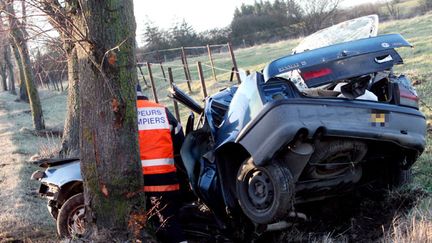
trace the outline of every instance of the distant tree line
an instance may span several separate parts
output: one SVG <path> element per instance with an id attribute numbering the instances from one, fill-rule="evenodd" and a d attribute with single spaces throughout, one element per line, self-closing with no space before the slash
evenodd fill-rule
<path id="1" fill-rule="evenodd" d="M 169 49 L 184 46 L 203 46 L 209 44 L 217 44 L 230 42 L 236 46 L 248 46 L 260 43 L 295 37 L 309 33 L 321 28 L 327 24 L 335 14 L 337 8 L 339 4 L 340 0 L 310 0 L 305 3 L 298 0 L 284 0 L 266 1 L 260 0 L 251 5 L 243 4 L 238 8 L 236 8 L 230 25 L 224 28 L 218 29 L 213 29 L 202 32 L 196 32 L 191 25 L 184 20 L 174 24 L 172 28 L 165 30 L 160 28 L 150 21 L 146 23 L 143 36 L 143 41 L 145 45 L 139 52 L 144 53 L 155 52 L 145 56 L 151 60 L 162 60 L 173 55 L 167 52 L 161 53 L 155 51 L 160 50 Z M 192 50 L 192 54 L 198 54 L 206 50 Z"/>
<path id="2" fill-rule="evenodd" d="M 227 43 L 230 39 L 231 32 L 228 27 L 220 29 L 217 28 L 205 31 L 199 33 L 195 31 L 191 25 L 184 20 L 176 23 L 168 31 L 160 28 L 152 22 L 150 21 L 145 24 L 144 31 L 142 38 L 143 42 L 146 43 L 144 47 L 138 50 L 138 59 L 139 61 L 144 54 L 144 59 L 148 61 L 160 61 L 179 56 L 178 52 L 169 51 L 161 52 L 157 52 L 157 50 L 163 50 L 181 47 L 200 46 L 204 46 L 208 44 L 214 44 Z M 203 53 L 206 49 L 196 49 L 187 52 L 193 55 L 198 55 Z"/>
<path id="3" fill-rule="evenodd" d="M 171 52 L 157 52 L 157 50 L 171 49 L 183 46 L 203 46 L 209 44 L 218 44 L 230 42 L 235 46 L 244 47 L 267 42 L 271 42 L 308 35 L 318 30 L 340 22 L 346 20 L 370 14 L 379 14 L 381 22 L 391 19 L 407 18 L 424 13 L 432 8 L 432 0 L 420 0 L 418 6 L 412 11 L 401 15 L 398 4 L 404 0 L 393 0 L 383 3 L 368 3 L 344 9 L 340 8 L 341 0 L 310 0 L 306 1 L 294 0 L 260 0 L 250 4 L 243 4 L 234 11 L 233 18 L 230 25 L 224 28 L 207 30 L 203 32 L 196 32 L 191 25 L 184 20 L 174 24 L 172 28 L 165 30 L 158 27 L 151 21 L 146 23 L 142 40 L 145 44 L 137 53 L 152 53 L 145 55 L 145 59 L 151 61 L 161 61 L 171 57 L 178 56 L 178 53 Z M 206 51 L 204 49 L 191 50 L 189 54 L 199 54 Z"/>

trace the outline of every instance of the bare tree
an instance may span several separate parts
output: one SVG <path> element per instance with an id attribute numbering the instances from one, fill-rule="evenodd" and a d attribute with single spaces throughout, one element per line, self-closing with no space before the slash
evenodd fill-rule
<path id="1" fill-rule="evenodd" d="M 1 15 L 0 18 L 0 65 L 0 76 L 2 80 L 1 85 L 2 86 L 2 90 L 5 91 L 7 90 L 7 67 L 6 62 L 4 59 L 6 50 L 8 45 L 7 40 L 7 38 L 5 38 L 6 34 L 6 33 Z"/>
<path id="2" fill-rule="evenodd" d="M 67 2 L 62 6 L 58 0 L 39 0 L 33 4 L 39 4 L 39 8 L 47 15 L 50 23 L 57 31 L 60 35 L 61 39 L 63 42 L 63 48 L 66 54 L 68 73 L 68 81 L 69 87 L 68 92 L 67 111 L 64 125 L 62 141 L 62 147 L 59 153 L 61 157 L 68 156 L 79 156 L 79 90 L 78 63 L 75 43 L 73 40 L 73 34 L 75 26 L 72 22 L 72 13 L 77 9 Z"/>
<path id="3" fill-rule="evenodd" d="M 2 89 L 3 91 L 7 91 L 7 71 L 6 62 L 5 64 L 4 60 L 0 60 L 0 76 L 2 81 L 1 83 Z M 5 47 L 4 46 L 1 50 L 0 56 L 3 57 L 3 51 Z"/>
<path id="4" fill-rule="evenodd" d="M 306 1 L 299 2 L 299 6 L 302 6 L 304 16 L 303 17 L 304 24 L 303 28 L 305 33 L 303 34 L 309 34 L 318 30 L 324 27 L 327 22 L 331 20 L 331 18 L 335 15 L 341 0 L 310 0 Z"/>
<path id="5" fill-rule="evenodd" d="M 398 5 L 400 2 L 400 0 L 391 0 L 386 2 L 386 7 L 389 14 L 392 20 L 393 19 L 399 19 L 400 17 L 400 9 Z"/>
<path id="6" fill-rule="evenodd" d="M 8 73 L 8 77 L 9 83 L 8 81 L 9 92 L 12 94 L 16 95 L 15 86 L 15 80 L 14 69 L 13 65 L 11 61 L 10 52 L 10 45 L 8 45 L 5 47 L 4 54 L 4 59 L 5 63 Z"/>
<path id="7" fill-rule="evenodd" d="M 0 65 L 2 65 L 2 77 L 6 74 L 6 70 L 8 74 L 8 79 L 9 81 L 7 85 L 10 93 L 16 95 L 15 86 L 14 69 L 13 65 L 11 61 L 10 52 L 10 46 L 9 39 L 5 36 L 9 36 L 6 30 L 4 25 L 2 16 L 0 14 L 0 32 L 2 36 L 0 38 L 0 44 L 3 48 L 3 62 L 0 62 Z M 6 83 L 3 83 L 4 87 L 6 87 Z M 3 80 L 4 82 L 7 80 Z M 0 58 L 1 60 L 1 55 Z"/>
<path id="8" fill-rule="evenodd" d="M 7 60 L 5 60 L 8 66 L 9 73 L 12 73 L 13 77 L 9 79 L 10 83 L 9 86 L 11 87 L 10 91 L 12 94 L 16 94 L 15 89 L 15 82 L 20 85 L 19 86 L 19 93 L 18 100 L 20 100 L 29 103 L 29 100 L 26 87 L 24 75 L 24 70 L 22 65 L 22 61 L 17 48 L 9 32 L 10 32 L 10 28 L 9 26 L 5 26 L 5 24 L 2 20 L 1 23 L 3 28 L 2 33 L 4 38 L 8 37 L 7 41 L 12 49 L 12 52 L 14 56 L 15 61 L 15 65 L 18 67 L 19 75 L 19 79 L 16 79 L 14 75 L 13 74 L 13 65 L 10 58 Z M 23 6 L 25 6 L 24 3 L 23 1 Z M 21 27 L 24 28 L 24 26 Z"/>
<path id="9" fill-rule="evenodd" d="M 32 72 L 31 64 L 26 38 L 25 39 L 26 34 L 25 30 L 20 27 L 20 23 L 16 16 L 13 4 L 13 0 L 0 0 L 0 9 L 6 13 L 8 19 L 10 31 L 10 35 L 14 43 L 18 50 L 22 63 L 24 72 L 24 76 L 28 95 L 29 96 L 30 106 L 32 113 L 33 125 L 36 130 L 40 130 L 45 129 L 43 114 L 38 92 L 34 81 L 33 70 Z"/>
<path id="10" fill-rule="evenodd" d="M 29 103 L 29 99 L 26 86 L 25 79 L 23 64 L 22 60 L 17 47 L 13 41 L 10 41 L 10 43 L 15 60 L 16 66 L 18 67 L 19 75 L 19 83 L 19 90 L 18 99 L 25 102 Z"/>

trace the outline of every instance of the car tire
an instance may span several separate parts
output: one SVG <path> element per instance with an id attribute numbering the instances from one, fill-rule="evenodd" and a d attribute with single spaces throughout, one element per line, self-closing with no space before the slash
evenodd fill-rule
<path id="1" fill-rule="evenodd" d="M 386 195 L 388 191 L 394 190 L 404 186 L 412 182 L 413 180 L 412 169 L 403 169 L 400 165 L 406 157 L 403 156 L 396 156 L 381 162 L 378 167 L 370 167 L 366 183 L 362 190 L 367 195 L 373 198 L 380 200 Z"/>
<path id="2" fill-rule="evenodd" d="M 395 183 L 392 185 L 395 187 L 400 187 L 413 182 L 413 177 L 412 170 L 411 168 L 406 170 L 400 169 L 399 170 L 398 174 L 397 172 L 397 176 L 395 179 Z"/>
<path id="3" fill-rule="evenodd" d="M 58 214 L 57 221 L 57 229 L 58 233 L 61 238 L 68 238 L 76 236 L 82 236 L 85 230 L 84 223 L 85 210 L 84 199 L 83 193 L 78 193 L 67 200 L 62 206 Z"/>
<path id="4" fill-rule="evenodd" d="M 411 167 L 410 169 L 402 169 L 398 164 L 394 164 L 388 163 L 388 168 L 385 172 L 385 175 L 383 175 L 384 183 L 383 181 L 384 186 L 388 189 L 397 189 L 403 186 L 412 182 L 413 180 L 412 171 Z"/>
<path id="5" fill-rule="evenodd" d="M 294 187 L 292 174 L 288 168 L 277 162 L 273 162 L 270 164 L 262 167 L 258 166 L 255 166 L 252 159 L 248 159 L 241 166 L 238 172 L 236 184 L 237 197 L 242 210 L 249 219 L 254 222 L 260 224 L 267 224 L 276 222 L 286 216 L 293 205 L 294 195 Z"/>

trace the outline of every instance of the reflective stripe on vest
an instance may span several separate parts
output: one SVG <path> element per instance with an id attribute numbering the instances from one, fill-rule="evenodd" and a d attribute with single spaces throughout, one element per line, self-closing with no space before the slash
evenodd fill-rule
<path id="1" fill-rule="evenodd" d="M 141 160 L 143 170 L 143 174 L 147 175 L 148 174 L 161 174 L 165 173 L 174 172 L 176 171 L 176 168 L 174 164 L 174 159 L 167 158 L 169 159 L 157 159 Z"/>
<path id="2" fill-rule="evenodd" d="M 170 158 L 167 158 L 163 159 L 155 159 L 141 160 L 142 165 L 143 167 L 152 166 L 169 165 L 174 165 L 174 159 Z"/>

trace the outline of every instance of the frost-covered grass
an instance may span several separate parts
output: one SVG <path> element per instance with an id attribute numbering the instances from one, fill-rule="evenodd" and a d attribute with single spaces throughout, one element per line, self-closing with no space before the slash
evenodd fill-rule
<path id="1" fill-rule="evenodd" d="M 0 214 L 0 242 L 6 242 L 16 240 L 22 240 L 36 242 L 56 241 L 55 225 L 46 207 L 46 201 L 38 196 L 37 191 L 40 183 L 30 180 L 30 174 L 39 168 L 27 162 L 32 155 L 37 153 L 47 144 L 56 144 L 57 138 L 50 137 L 46 138 L 34 136 L 31 132 L 32 126 L 29 106 L 27 103 L 15 102 L 16 97 L 6 92 L 0 92 L 0 142 L 1 146 L 0 155 L 0 205 L 2 205 L 2 210 Z M 53 93 L 42 89 L 40 93 L 46 124 L 48 129 L 62 127 L 66 95 L 59 93 Z"/>

